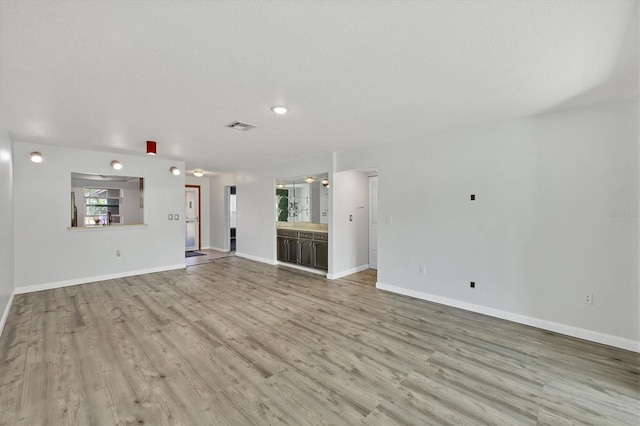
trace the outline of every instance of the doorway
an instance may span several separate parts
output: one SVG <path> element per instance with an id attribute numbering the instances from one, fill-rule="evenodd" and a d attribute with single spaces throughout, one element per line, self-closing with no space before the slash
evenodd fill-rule
<path id="1" fill-rule="evenodd" d="M 236 191 L 236 186 L 230 186 L 229 189 L 229 247 L 231 252 L 236 252 L 236 226 L 237 222 Z"/>
<path id="2" fill-rule="evenodd" d="M 185 251 L 189 251 L 200 250 L 201 248 L 200 201 L 200 185 L 185 185 L 185 221 L 186 225 L 185 240 Z"/>
<path id="3" fill-rule="evenodd" d="M 378 253 L 377 255 L 378 219 L 378 176 L 370 176 L 369 179 L 369 267 L 372 269 L 377 270 L 377 261 Z"/>

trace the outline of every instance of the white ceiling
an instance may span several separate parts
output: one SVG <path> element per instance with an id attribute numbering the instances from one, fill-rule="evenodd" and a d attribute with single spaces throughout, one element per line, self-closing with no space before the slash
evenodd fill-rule
<path id="1" fill-rule="evenodd" d="M 188 169 L 199 168 L 212 172 L 252 168 L 270 162 L 313 156 L 327 151 L 343 151 L 370 145 L 422 140 L 435 130 L 532 115 L 565 108 L 638 95 L 638 1 L 600 1 L 304 1 L 16 1 L 0 1 L 0 121 L 14 139 L 107 151 L 144 153 L 146 139 L 157 140 L 159 157 L 185 159 Z M 236 120 L 258 126 L 249 132 L 227 129 L 224 125 Z M 269 110 L 275 104 L 288 105 L 291 113 L 280 117 Z"/>

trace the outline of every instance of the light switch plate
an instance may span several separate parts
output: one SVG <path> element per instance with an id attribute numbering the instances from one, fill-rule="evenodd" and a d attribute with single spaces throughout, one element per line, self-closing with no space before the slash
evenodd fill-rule
<path id="1" fill-rule="evenodd" d="M 168 220 L 173 220 L 173 214 L 168 214 Z"/>

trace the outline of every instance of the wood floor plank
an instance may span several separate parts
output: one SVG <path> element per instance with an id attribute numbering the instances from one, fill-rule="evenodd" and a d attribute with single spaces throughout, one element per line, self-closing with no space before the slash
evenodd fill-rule
<path id="1" fill-rule="evenodd" d="M 0 341 L 0 425 L 117 424 L 223 425 L 256 424 L 466 425 L 489 424 L 640 424 L 640 355 L 477 314 L 375 289 L 376 271 L 365 271 L 333 282 L 317 275 L 275 267 L 231 256 L 177 270 L 124 278 L 16 296 Z"/>

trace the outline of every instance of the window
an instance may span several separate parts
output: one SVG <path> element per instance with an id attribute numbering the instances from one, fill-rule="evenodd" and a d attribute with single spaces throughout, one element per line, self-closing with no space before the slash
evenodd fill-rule
<path id="1" fill-rule="evenodd" d="M 84 225 L 101 225 L 117 223 L 123 223 L 120 211 L 120 207 L 122 200 L 122 188 L 108 188 L 84 187 L 85 203 L 85 218 Z"/>

